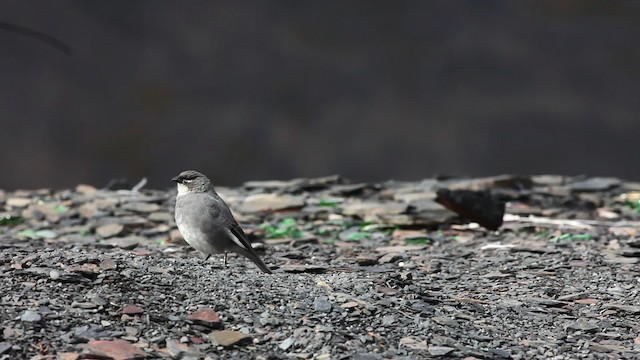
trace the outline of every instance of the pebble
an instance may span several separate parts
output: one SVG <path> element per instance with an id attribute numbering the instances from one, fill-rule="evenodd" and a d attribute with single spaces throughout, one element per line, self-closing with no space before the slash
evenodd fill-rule
<path id="1" fill-rule="evenodd" d="M 121 224 L 111 223 L 113 224 L 107 224 L 100 226 L 96 228 L 96 234 L 103 238 L 107 238 L 115 236 L 121 234 L 125 227 Z"/>
<path id="2" fill-rule="evenodd" d="M 24 322 L 30 322 L 34 323 L 36 322 L 40 322 L 42 318 L 40 314 L 34 311 L 30 310 L 27 310 L 21 315 L 20 320 Z"/>
<path id="3" fill-rule="evenodd" d="M 102 241 L 103 244 L 113 247 L 117 247 L 125 250 L 129 250 L 133 249 L 139 245 L 144 239 L 140 237 L 130 236 L 131 237 L 114 238 L 110 238 Z"/>
<path id="4" fill-rule="evenodd" d="M 221 320 L 219 315 L 213 309 L 203 308 L 194 313 L 190 314 L 188 317 L 188 319 L 200 324 L 210 327 L 217 327 L 221 326 Z"/>
<path id="5" fill-rule="evenodd" d="M 455 348 L 448 347 L 442 346 L 429 346 L 428 349 L 429 354 L 433 356 L 445 356 L 455 350 Z"/>
<path id="6" fill-rule="evenodd" d="M 247 342 L 251 340 L 251 337 L 238 331 L 230 330 L 221 330 L 217 331 L 212 331 L 209 335 L 210 340 L 216 344 L 224 347 L 228 347 L 234 345 L 239 345 Z"/>
<path id="7" fill-rule="evenodd" d="M 29 198 L 11 197 L 6 200 L 6 205 L 12 207 L 25 207 L 30 204 L 32 200 Z"/>
<path id="8" fill-rule="evenodd" d="M 277 346 L 281 349 L 281 350 L 286 351 L 295 343 L 295 338 L 291 337 L 289 337 Z"/>
<path id="9" fill-rule="evenodd" d="M 587 332 L 595 332 L 600 329 L 599 328 L 599 327 L 596 323 L 588 321 L 587 319 L 581 318 L 568 326 L 571 329 Z"/>
<path id="10" fill-rule="evenodd" d="M 87 345 L 86 352 L 87 356 L 95 356 L 104 357 L 116 360 L 125 360 L 143 358 L 149 357 L 149 354 L 140 349 L 129 342 L 124 340 L 116 339 L 114 340 L 90 340 Z"/>
<path id="11" fill-rule="evenodd" d="M 139 315 L 144 313 L 144 310 L 140 307 L 136 305 L 130 304 L 123 306 L 122 310 L 122 314 L 131 315 Z"/>
<path id="12" fill-rule="evenodd" d="M 316 298 L 314 302 L 314 310 L 317 312 L 330 312 L 332 309 L 332 305 L 326 298 L 320 297 L 322 298 Z"/>
<path id="13" fill-rule="evenodd" d="M 256 195 L 251 195 L 245 198 L 243 202 L 238 209 L 242 212 L 252 213 L 253 212 L 275 211 L 296 208 L 301 208 L 305 205 L 305 201 L 304 197 L 300 196 L 269 194 L 254 194 Z"/>

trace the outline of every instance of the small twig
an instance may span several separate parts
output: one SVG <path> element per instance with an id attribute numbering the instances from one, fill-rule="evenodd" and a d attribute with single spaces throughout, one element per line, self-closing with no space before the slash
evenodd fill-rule
<path id="1" fill-rule="evenodd" d="M 131 192 L 137 192 L 143 188 L 146 184 L 147 182 L 147 178 L 145 177 L 141 179 L 136 185 L 132 187 Z"/>

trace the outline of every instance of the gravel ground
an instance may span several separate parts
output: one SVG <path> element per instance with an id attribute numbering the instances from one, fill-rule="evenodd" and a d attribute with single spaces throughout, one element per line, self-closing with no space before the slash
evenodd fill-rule
<path id="1" fill-rule="evenodd" d="M 610 178 L 504 177 L 478 179 L 432 179 L 408 183 L 350 184 L 339 177 L 246 183 L 242 188 L 219 188 L 250 237 L 261 242 L 258 250 L 275 274 L 264 275 L 250 261 L 230 255 L 230 268 L 222 268 L 221 256 L 207 261 L 182 244 L 171 215 L 174 191 L 97 189 L 82 184 L 73 190 L 45 190 L 0 192 L 0 237 L 0 359 L 152 358 L 315 359 L 412 359 L 433 357 L 479 359 L 640 359 L 640 241 L 637 237 L 639 185 Z M 466 223 L 433 201 L 436 188 L 489 189 L 508 204 L 505 222 L 497 232 Z"/>

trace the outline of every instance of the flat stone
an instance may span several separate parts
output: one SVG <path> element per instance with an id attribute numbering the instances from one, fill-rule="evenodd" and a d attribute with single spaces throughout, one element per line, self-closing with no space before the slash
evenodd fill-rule
<path id="1" fill-rule="evenodd" d="M 79 213 L 81 217 L 88 219 L 93 217 L 97 215 L 99 211 L 97 206 L 94 202 L 90 202 L 82 205 L 78 208 L 78 213 Z"/>
<path id="2" fill-rule="evenodd" d="M 75 191 L 82 194 L 88 195 L 92 195 L 96 193 L 97 191 L 97 189 L 93 186 L 85 184 L 80 184 L 75 187 Z"/>
<path id="3" fill-rule="evenodd" d="M 25 207 L 31 203 L 31 199 L 29 198 L 13 197 L 11 197 L 6 200 L 6 205 L 12 207 Z"/>
<path id="4" fill-rule="evenodd" d="M 157 222 L 168 223 L 174 220 L 174 219 L 173 215 L 168 212 L 151 212 L 153 213 L 149 214 L 148 219 L 151 221 Z"/>
<path id="5" fill-rule="evenodd" d="M 117 265 L 113 260 L 109 258 L 105 258 L 104 260 L 100 262 L 99 267 L 100 269 L 105 270 L 113 270 L 117 268 Z"/>
<path id="6" fill-rule="evenodd" d="M 492 348 L 494 349 L 489 349 L 490 352 L 496 355 L 501 358 L 505 358 L 506 359 L 511 358 L 511 354 L 508 352 L 502 349 L 496 348 Z"/>
<path id="7" fill-rule="evenodd" d="M 138 202 L 130 202 L 122 205 L 122 208 L 126 210 L 143 213 L 150 213 L 158 211 L 161 207 L 159 205 L 154 203 Z"/>
<path id="8" fill-rule="evenodd" d="M 343 215 L 347 215 L 383 215 L 400 214 L 406 212 L 407 208 L 407 204 L 391 202 L 384 203 L 376 202 L 357 202 L 341 205 Z"/>
<path id="9" fill-rule="evenodd" d="M 350 301 L 345 303 L 339 306 L 342 308 L 344 308 L 348 309 L 353 308 L 359 306 L 359 303 L 355 301 Z"/>
<path id="10" fill-rule="evenodd" d="M 21 315 L 20 320 L 24 322 L 30 322 L 34 323 L 36 322 L 40 322 L 42 318 L 40 314 L 34 311 L 28 310 L 27 310 Z"/>
<path id="11" fill-rule="evenodd" d="M 584 318 L 580 318 L 575 322 L 569 325 L 568 328 L 575 330 L 587 332 L 595 332 L 599 330 L 599 326 L 595 323 L 591 322 Z"/>
<path id="12" fill-rule="evenodd" d="M 6 352 L 10 349 L 12 348 L 12 344 L 8 342 L 0 342 L 0 355 L 4 354 Z"/>
<path id="13" fill-rule="evenodd" d="M 221 321 L 219 316 L 217 312 L 212 309 L 207 308 L 203 308 L 188 316 L 188 319 L 205 326 L 214 327 L 221 326 Z"/>
<path id="14" fill-rule="evenodd" d="M 228 347 L 234 345 L 240 345 L 249 342 L 251 338 L 250 336 L 241 332 L 232 330 L 221 330 L 219 331 L 214 331 L 209 334 L 209 337 L 212 342 L 216 344 L 224 347 Z"/>
<path id="15" fill-rule="evenodd" d="M 144 313 L 143 309 L 137 305 L 129 304 L 124 306 L 123 305 L 122 314 L 131 315 L 139 315 Z"/>
<path id="16" fill-rule="evenodd" d="M 374 256 L 365 255 L 361 255 L 356 258 L 356 262 L 361 266 L 370 266 L 378 263 L 378 258 Z"/>
<path id="17" fill-rule="evenodd" d="M 378 259 L 378 263 L 383 264 L 393 263 L 403 258 L 402 257 L 402 256 L 397 253 L 389 253 L 384 255 Z"/>
<path id="18" fill-rule="evenodd" d="M 260 180 L 248 181 L 243 184 L 244 187 L 248 189 L 261 189 L 274 190 L 283 189 L 295 186 L 300 183 L 300 179 L 294 179 L 290 180 Z"/>
<path id="19" fill-rule="evenodd" d="M 399 345 L 406 347 L 413 350 L 427 350 L 428 346 L 426 340 L 420 340 L 415 337 L 411 336 L 406 336 L 408 337 L 404 337 L 399 340 Z M 453 348 L 452 351 L 454 350 Z"/>
<path id="20" fill-rule="evenodd" d="M 621 180 L 616 178 L 606 177 L 594 177 L 581 181 L 575 182 L 569 185 L 572 190 L 577 191 L 603 191 L 608 190 L 621 184 Z"/>
<path id="21" fill-rule="evenodd" d="M 435 317 L 431 318 L 432 321 L 438 324 L 452 327 L 456 327 L 460 325 L 458 321 L 449 317 L 443 316 L 445 317 Z"/>
<path id="22" fill-rule="evenodd" d="M 190 357 L 198 358 L 202 358 L 203 354 L 196 349 L 186 344 L 174 339 L 166 339 L 166 351 L 164 351 L 174 358 L 184 359 Z"/>
<path id="23" fill-rule="evenodd" d="M 256 212 L 275 211 L 296 208 L 302 208 L 305 204 L 305 198 L 301 196 L 283 195 L 271 194 L 254 194 L 256 195 L 251 195 L 245 198 L 243 202 L 238 208 L 239 212 L 251 213 Z"/>
<path id="24" fill-rule="evenodd" d="M 455 348 L 448 347 L 444 346 L 429 346 L 427 350 L 428 350 L 429 354 L 433 356 L 445 356 L 455 350 Z"/>
<path id="25" fill-rule="evenodd" d="M 480 276 L 481 278 L 490 279 L 498 279 L 505 278 L 514 277 L 515 275 L 511 273 L 505 273 L 498 271 L 491 271 L 490 273 L 484 274 Z"/>
<path id="26" fill-rule="evenodd" d="M 397 319 L 395 315 L 384 315 L 382 319 L 382 324 L 386 326 L 387 326 L 391 325 L 397 321 Z"/>
<path id="27" fill-rule="evenodd" d="M 286 272 L 293 273 L 322 273 L 326 272 L 328 268 L 322 265 L 297 265 L 293 264 L 291 265 L 285 265 L 281 266 L 281 269 Z"/>
<path id="28" fill-rule="evenodd" d="M 317 312 L 331 312 L 332 308 L 332 304 L 325 298 L 321 297 L 315 299 L 314 304 L 314 310 Z"/>
<path id="29" fill-rule="evenodd" d="M 117 339 L 115 340 L 90 340 L 86 349 L 87 353 L 92 356 L 97 356 L 104 357 L 115 360 L 129 360 L 149 357 L 150 355 L 139 348 L 124 340 Z"/>
<path id="30" fill-rule="evenodd" d="M 574 300 L 575 303 L 589 305 L 593 305 L 599 302 L 601 300 L 590 298 L 585 298 L 583 299 L 578 299 Z"/>
<path id="31" fill-rule="evenodd" d="M 526 302 L 541 305 L 551 307 L 559 307 L 564 306 L 568 303 L 561 301 L 559 301 L 551 299 L 535 297 L 528 297 L 523 300 Z"/>
<path id="32" fill-rule="evenodd" d="M 96 234 L 101 237 L 103 238 L 107 238 L 115 236 L 121 234 L 124 229 L 124 226 L 120 224 L 112 223 L 111 224 L 107 224 L 100 226 L 96 228 Z"/>
<path id="33" fill-rule="evenodd" d="M 130 237 L 114 238 L 107 239 L 101 241 L 102 244 L 113 247 L 117 247 L 126 250 L 130 250 L 138 246 L 142 240 L 144 242 L 144 238 L 133 236 Z"/>
<path id="34" fill-rule="evenodd" d="M 382 360 L 383 358 L 380 354 L 372 353 L 358 353 L 360 354 L 356 354 L 350 359 L 355 360 Z"/>
<path id="35" fill-rule="evenodd" d="M 617 310 L 630 313 L 633 314 L 640 314 L 640 306 L 631 305 L 615 304 L 604 304 L 604 308 Z"/>
<path id="36" fill-rule="evenodd" d="M 286 351 L 295 343 L 295 338 L 291 337 L 290 337 L 286 339 L 281 343 L 278 346 L 281 350 Z"/>

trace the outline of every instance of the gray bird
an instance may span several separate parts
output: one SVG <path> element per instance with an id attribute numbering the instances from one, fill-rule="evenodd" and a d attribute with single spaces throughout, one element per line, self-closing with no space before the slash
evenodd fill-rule
<path id="1" fill-rule="evenodd" d="M 207 256 L 205 260 L 212 254 L 224 253 L 224 263 L 227 267 L 227 252 L 231 251 L 246 257 L 259 267 L 263 272 L 270 273 L 272 272 L 259 257 L 252 247 L 245 234 L 236 221 L 227 205 L 215 191 L 211 182 L 205 175 L 193 170 L 188 170 L 182 172 L 171 180 L 177 183 L 177 194 L 175 210 L 175 218 L 179 231 L 187 242 L 194 248 Z"/>

